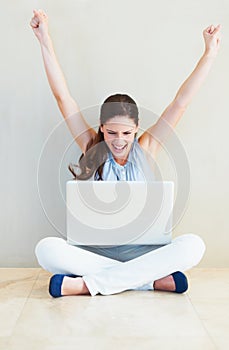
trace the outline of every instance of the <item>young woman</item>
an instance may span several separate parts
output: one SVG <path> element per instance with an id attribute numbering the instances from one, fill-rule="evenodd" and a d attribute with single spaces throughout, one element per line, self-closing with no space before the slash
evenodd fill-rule
<path id="1" fill-rule="evenodd" d="M 56 57 L 48 30 L 48 19 L 43 10 L 35 10 L 30 24 L 40 44 L 45 68 L 50 87 L 55 97 L 61 112 L 75 140 L 82 150 L 82 155 L 79 162 L 80 173 L 76 172 L 74 166 L 69 167 L 75 178 L 82 180 L 92 179 L 97 180 L 142 180 L 150 171 L 146 154 L 150 154 L 155 159 L 160 148 L 160 134 L 164 132 L 161 122 L 164 121 L 174 128 L 184 113 L 187 107 L 207 76 L 220 47 L 220 25 L 215 27 L 211 25 L 203 31 L 205 49 L 203 54 L 192 73 L 181 86 L 174 99 L 164 111 L 158 121 L 147 130 L 137 139 L 136 135 L 139 127 L 138 122 L 138 109 L 136 104 L 130 96 L 123 94 L 116 94 L 108 97 L 101 106 L 100 125 L 98 133 L 89 126 L 81 114 L 77 104 L 70 94 L 63 74 Z M 139 290 L 162 290 L 180 293 L 186 292 L 188 285 L 187 279 L 183 272 L 198 264 L 204 254 L 205 246 L 201 238 L 193 234 L 185 234 L 174 239 L 171 243 L 157 249 L 150 246 L 138 245 L 124 245 L 112 247 L 81 247 L 69 245 L 62 238 L 50 237 L 41 240 L 36 247 L 36 255 L 40 265 L 54 274 L 50 279 L 49 292 L 54 297 L 85 294 L 94 295 L 99 294 L 108 295 L 132 289 Z"/>

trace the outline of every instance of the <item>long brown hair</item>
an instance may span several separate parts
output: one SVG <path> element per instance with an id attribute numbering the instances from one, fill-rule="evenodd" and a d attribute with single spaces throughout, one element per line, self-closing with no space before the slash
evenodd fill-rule
<path id="1" fill-rule="evenodd" d="M 109 149 L 104 140 L 104 135 L 101 131 L 99 127 L 96 137 L 87 144 L 85 154 L 82 154 L 79 159 L 79 164 L 77 165 L 70 164 L 68 168 L 74 176 L 75 180 L 87 180 L 95 173 L 99 180 L 103 180 L 102 175 L 103 171 L 103 167 L 107 159 Z M 137 127 L 139 119 L 138 113 L 138 108 L 135 101 L 129 96 L 125 94 L 116 94 L 110 96 L 106 98 L 101 107 L 100 112 L 100 127 L 113 117 L 118 116 L 127 116 L 133 120 Z M 74 168 L 75 166 L 80 173 L 78 175 L 75 171 Z"/>

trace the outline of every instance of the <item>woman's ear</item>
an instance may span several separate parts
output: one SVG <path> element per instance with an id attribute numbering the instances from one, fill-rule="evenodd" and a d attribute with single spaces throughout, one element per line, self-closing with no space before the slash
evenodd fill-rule
<path id="1" fill-rule="evenodd" d="M 100 125 L 100 130 L 103 134 L 104 132 L 103 125 Z"/>
<path id="2" fill-rule="evenodd" d="M 136 139 L 139 128 L 139 124 L 137 127 L 136 125 L 135 133 L 134 134 Z"/>

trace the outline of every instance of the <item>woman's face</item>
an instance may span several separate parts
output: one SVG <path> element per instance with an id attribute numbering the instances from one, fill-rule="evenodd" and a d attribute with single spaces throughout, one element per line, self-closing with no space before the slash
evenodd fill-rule
<path id="1" fill-rule="evenodd" d="M 115 116 L 107 121 L 104 125 L 100 127 L 101 132 L 103 132 L 104 136 L 104 140 L 111 151 L 113 155 L 115 160 L 120 164 L 125 164 L 129 153 L 130 149 L 135 137 L 135 133 L 138 131 L 139 127 L 135 124 L 134 120 L 126 116 Z"/>

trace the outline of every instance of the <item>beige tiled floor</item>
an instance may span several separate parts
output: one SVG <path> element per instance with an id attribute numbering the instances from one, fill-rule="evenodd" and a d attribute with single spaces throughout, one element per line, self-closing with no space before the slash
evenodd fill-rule
<path id="1" fill-rule="evenodd" d="M 145 350 L 152 349 L 175 349 L 196 350 L 229 349 L 229 269 L 193 269 L 187 273 L 191 287 L 188 292 L 182 295 L 164 292 L 149 292 L 129 291 L 115 295 L 107 296 L 75 296 L 53 299 L 48 295 L 47 288 L 50 274 L 40 269 L 26 269 L 0 269 L 0 312 L 1 316 L 0 337 L 0 349 L 13 350 L 32 350 L 74 350 L 79 348 L 96 350 L 129 349 Z"/>

